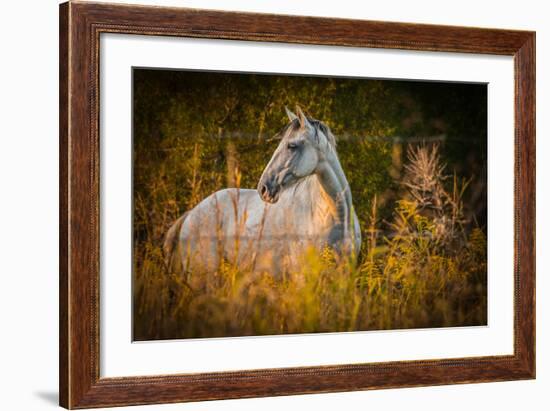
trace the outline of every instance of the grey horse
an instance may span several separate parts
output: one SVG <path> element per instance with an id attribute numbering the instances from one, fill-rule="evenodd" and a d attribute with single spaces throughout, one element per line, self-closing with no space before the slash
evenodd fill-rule
<path id="1" fill-rule="evenodd" d="M 167 232 L 164 247 L 167 264 L 172 271 L 195 272 L 216 270 L 223 260 L 237 264 L 239 269 L 257 272 L 268 272 L 277 277 L 283 273 L 303 269 L 305 254 L 311 249 L 321 250 L 328 246 L 341 256 L 352 256 L 360 249 L 361 241 L 359 222 L 353 207 L 351 191 L 337 154 L 335 137 L 327 126 L 322 122 L 307 116 L 296 106 L 296 114 L 286 109 L 289 121 L 279 134 L 281 141 L 263 172 L 256 189 L 227 188 L 213 193 L 178 219 Z"/>

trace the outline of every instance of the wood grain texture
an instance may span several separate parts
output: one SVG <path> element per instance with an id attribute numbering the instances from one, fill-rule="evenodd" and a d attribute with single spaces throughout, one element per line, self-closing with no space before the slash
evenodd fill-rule
<path id="1" fill-rule="evenodd" d="M 515 255 L 516 288 L 515 303 L 516 315 L 515 322 L 516 346 L 518 350 L 516 354 L 530 371 L 535 375 L 535 228 L 535 207 L 536 201 L 535 182 L 535 33 L 525 42 L 515 55 L 516 96 L 515 107 L 516 154 L 515 191 L 515 218 L 516 222 Z"/>
<path id="2" fill-rule="evenodd" d="M 60 404 L 67 408 L 81 408 L 266 396 L 508 380 L 535 378 L 535 50 L 535 36 L 532 32 L 274 15 L 209 11 L 186 9 L 70 2 L 60 5 Z M 516 157 L 515 182 L 515 355 L 506 356 L 317 367 L 309 367 L 148 377 L 100 378 L 99 369 L 99 120 L 99 58 L 100 34 L 107 32 L 153 35 L 287 42 L 294 43 L 432 51 L 496 54 L 514 56 L 516 95 L 515 105 Z"/>
<path id="3" fill-rule="evenodd" d="M 69 378 L 68 319 L 68 219 L 69 210 L 68 205 L 68 111 L 69 106 L 68 85 L 68 35 L 68 3 L 60 5 L 59 28 L 60 32 L 59 43 L 59 99 L 60 103 L 59 112 L 59 199 L 59 292 L 60 303 L 59 324 L 59 403 L 66 407 L 69 403 L 68 392 Z"/>

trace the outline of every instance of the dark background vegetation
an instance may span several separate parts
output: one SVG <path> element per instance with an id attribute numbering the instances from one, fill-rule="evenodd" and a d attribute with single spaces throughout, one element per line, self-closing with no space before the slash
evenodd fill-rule
<path id="1" fill-rule="evenodd" d="M 313 77 L 274 75 L 134 69 L 133 145 L 134 223 L 135 332 L 138 339 L 181 337 L 180 333 L 165 324 L 163 317 L 174 317 L 173 286 L 158 278 L 162 257 L 160 249 L 164 234 L 172 221 L 212 192 L 225 187 L 255 188 L 262 171 L 279 142 L 271 138 L 288 122 L 283 106 L 293 109 L 297 103 L 310 115 L 326 123 L 336 136 L 338 154 L 352 190 L 354 206 L 359 217 L 364 240 L 376 224 L 377 237 L 392 237 L 392 224 L 399 201 L 407 196 L 403 183 L 407 149 L 412 146 L 437 144 L 439 157 L 449 177 L 441 183 L 451 192 L 453 181 L 470 181 L 463 195 L 463 228 L 467 234 L 475 227 L 485 233 L 487 205 L 486 192 L 487 140 L 487 86 L 476 84 Z M 459 321 L 430 320 L 423 322 L 378 322 L 375 328 L 410 326 L 465 325 Z M 483 323 L 486 312 L 480 314 L 472 324 Z M 363 241 L 363 257 L 368 254 L 368 241 Z M 189 336 L 214 335 L 203 330 Z M 479 298 L 470 298 L 470 304 L 479 304 Z M 376 221 L 368 220 L 375 213 Z"/>

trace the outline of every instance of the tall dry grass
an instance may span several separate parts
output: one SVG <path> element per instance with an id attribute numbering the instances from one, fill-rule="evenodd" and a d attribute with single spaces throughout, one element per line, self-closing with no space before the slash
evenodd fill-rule
<path id="1" fill-rule="evenodd" d="M 357 262 L 342 261 L 329 249 L 308 251 L 303 257 L 304 262 L 300 271 L 287 273 L 281 280 L 276 280 L 268 273 L 257 275 L 241 270 L 232 261 L 223 261 L 216 270 L 184 276 L 170 271 L 165 265 L 161 247 L 164 233 L 178 213 L 176 201 L 171 198 L 169 187 L 162 178 L 149 190 L 151 197 L 147 203 L 138 197 L 135 201 L 135 212 L 142 237 L 134 242 L 134 339 L 140 340 L 328 332 L 477 325 L 486 324 L 486 236 L 481 228 L 471 226 L 465 219 L 462 198 L 469 184 L 447 174 L 439 156 L 439 147 L 435 146 L 409 147 L 404 173 L 402 197 L 396 204 L 391 221 L 379 221 L 376 199 L 369 214 L 358 217 L 367 229 Z M 194 203 L 199 202 L 200 175 L 191 172 L 189 183 Z M 234 177 L 239 182 L 238 169 Z"/>

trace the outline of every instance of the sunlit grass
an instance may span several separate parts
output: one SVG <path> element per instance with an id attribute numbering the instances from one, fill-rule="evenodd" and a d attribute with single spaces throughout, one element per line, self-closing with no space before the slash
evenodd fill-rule
<path id="1" fill-rule="evenodd" d="M 279 280 L 268 274 L 241 270 L 232 261 L 223 261 L 216 270 L 183 274 L 168 270 L 161 246 L 164 233 L 177 214 L 177 209 L 162 178 L 150 189 L 151 197 L 148 203 L 136 198 L 135 209 L 141 230 L 147 234 L 134 243 L 134 337 L 139 340 L 306 333 L 480 325 L 486 324 L 486 235 L 480 227 L 468 228 L 463 217 L 462 197 L 468 185 L 467 181 L 459 181 L 444 174 L 444 167 L 439 159 L 437 146 L 430 148 L 421 146 L 409 151 L 403 198 L 396 202 L 392 222 L 378 222 L 376 199 L 369 215 L 358 215 L 364 229 L 363 244 L 356 259 L 341 258 L 328 248 L 321 250 L 310 249 L 303 257 L 302 270 L 287 273 Z M 192 175 L 193 184 L 200 184 L 200 178 Z"/>

